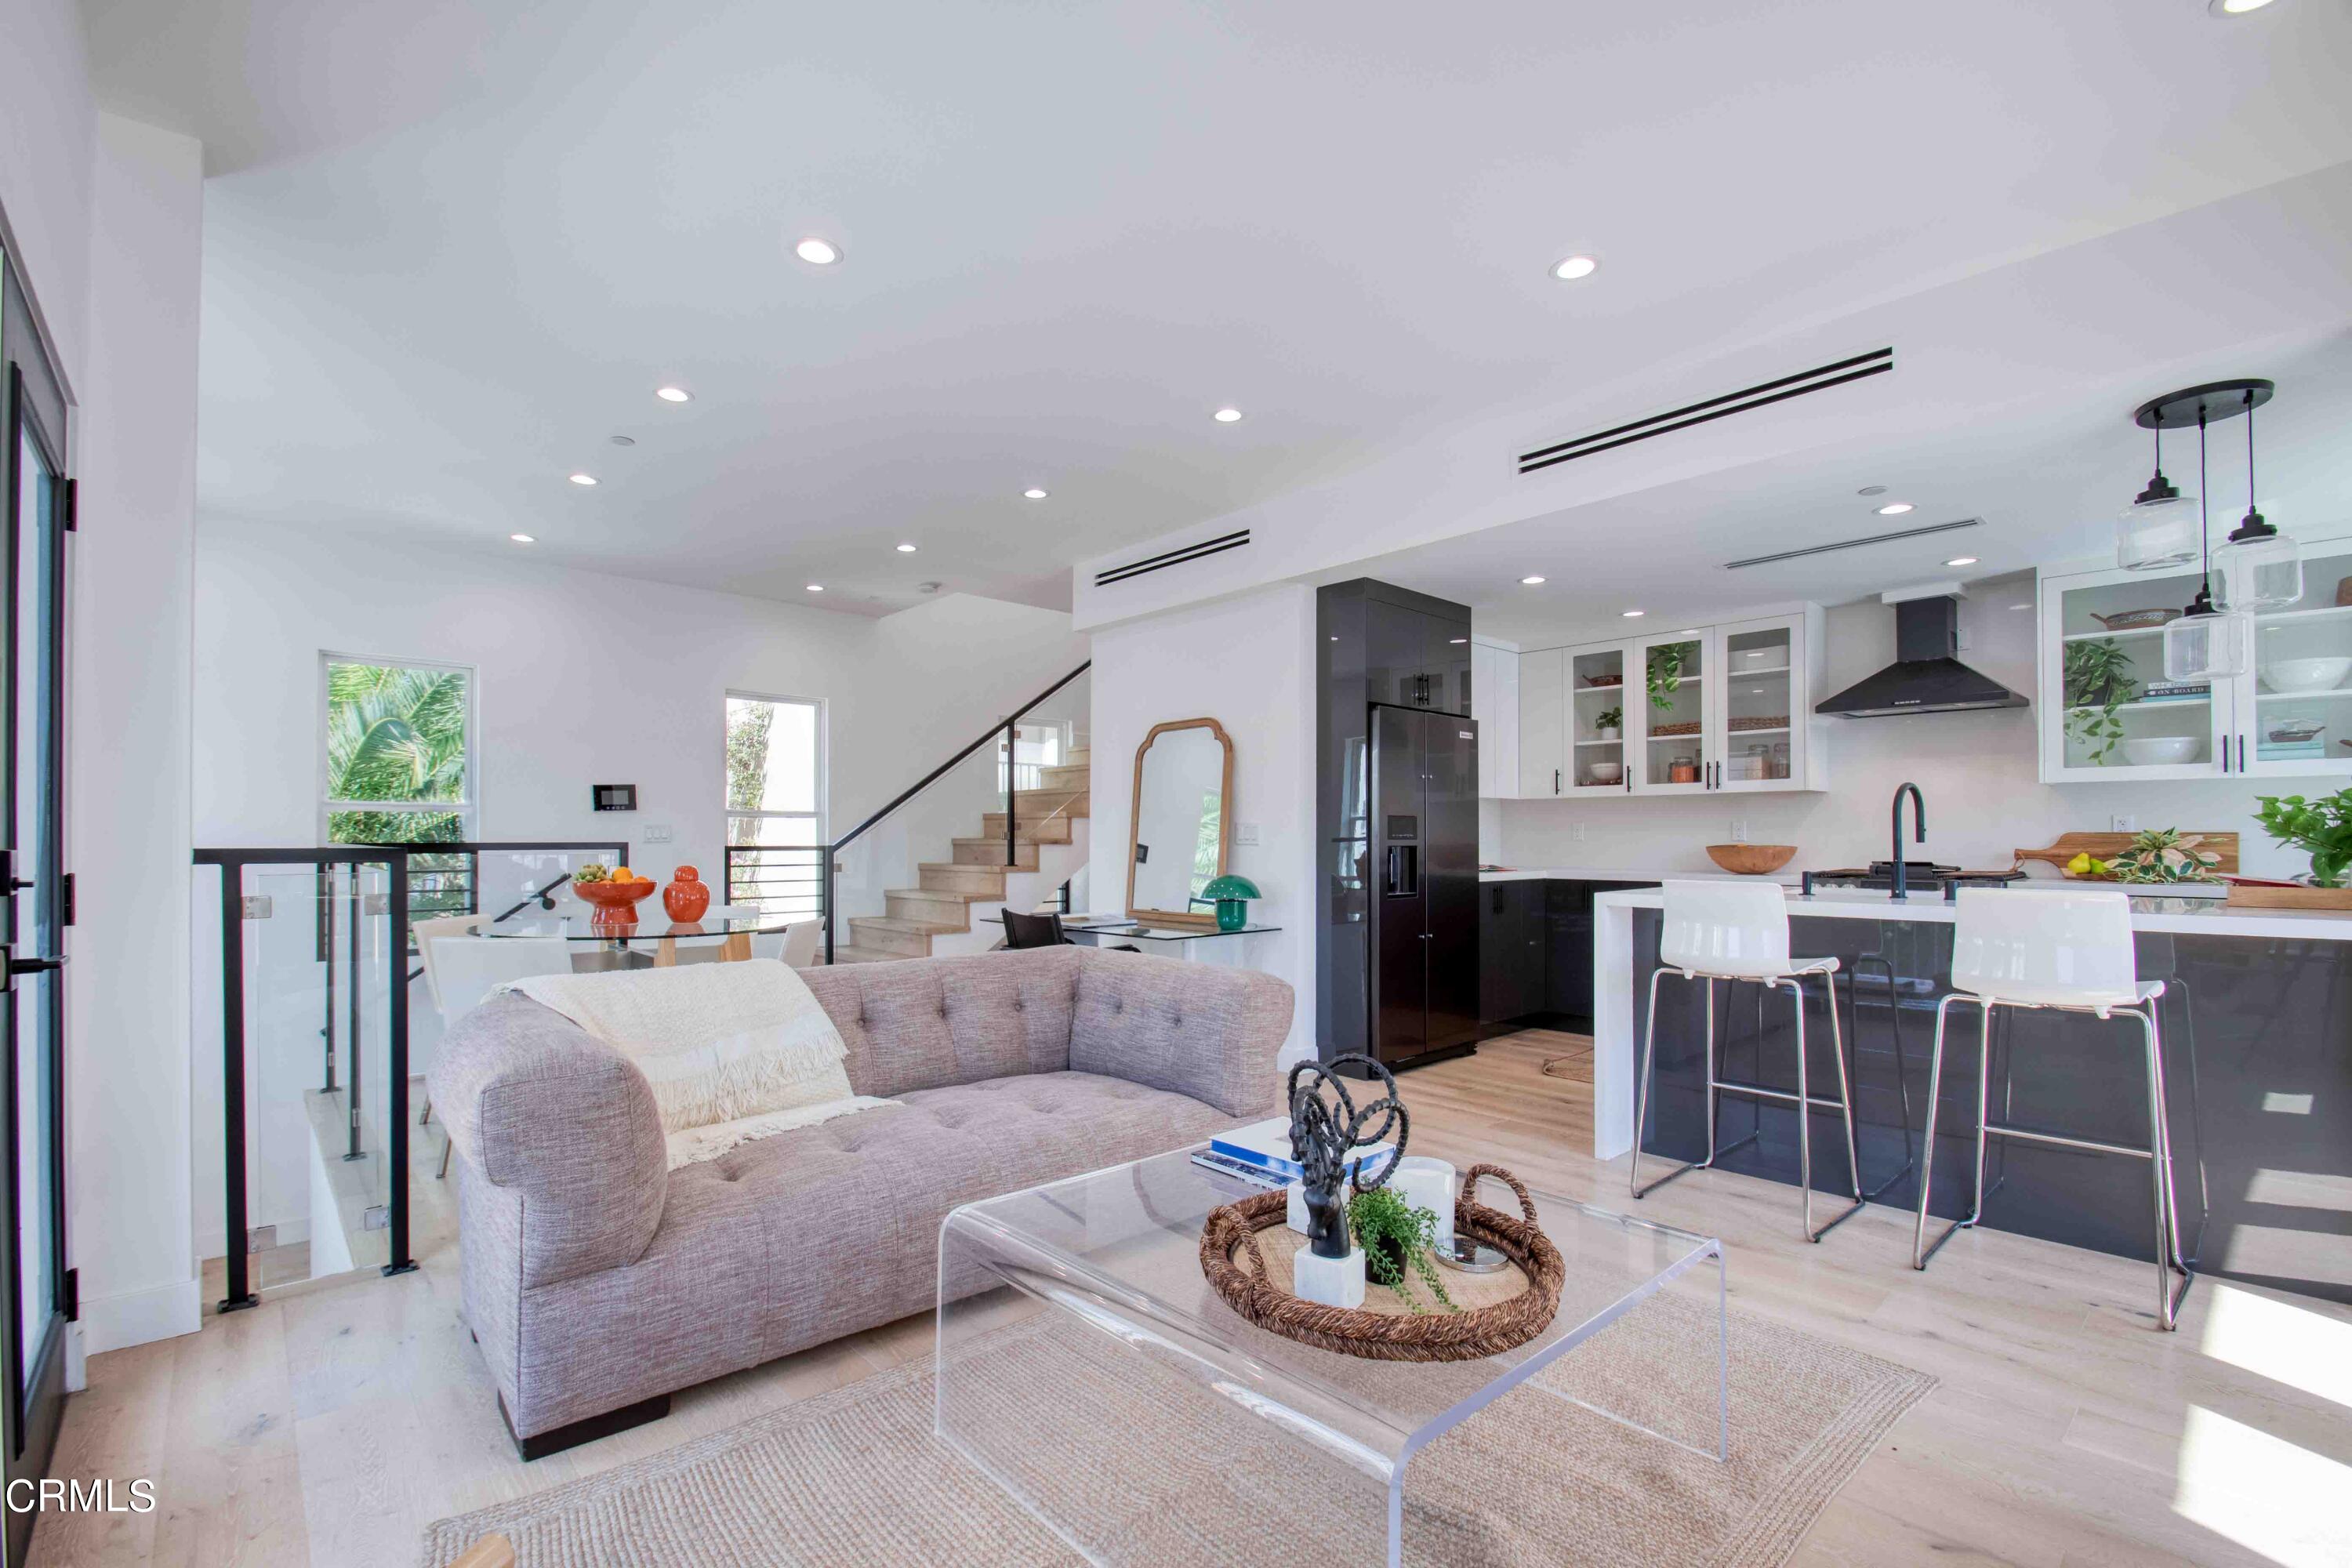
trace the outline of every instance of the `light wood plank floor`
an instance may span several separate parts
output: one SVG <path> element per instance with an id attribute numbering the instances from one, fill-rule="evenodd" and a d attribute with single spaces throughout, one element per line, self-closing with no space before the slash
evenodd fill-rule
<path id="1" fill-rule="evenodd" d="M 1590 1159 L 1590 1041 L 1531 1031 L 1402 1079 L 1417 1146 L 1456 1162 L 1496 1159 L 1542 1187 L 1725 1237 L 1738 1304 L 1938 1376 L 1942 1386 L 1904 1418 L 1826 1510 L 1794 1558 L 1806 1564 L 2013 1563 L 2050 1568 L 2178 1563 L 2321 1564 L 2352 1563 L 2352 1311 L 2235 1285 L 2200 1281 L 2177 1336 L 2150 1331 L 2148 1267 L 2003 1234 L 1961 1235 L 1924 1275 L 1907 1268 L 1908 1218 L 1873 1209 L 1811 1247 L 1799 1237 L 1790 1188 L 1730 1174 L 1696 1173 L 1632 1205 L 1623 1165 Z M 414 1275 L 318 1287 L 207 1324 L 202 1333 L 94 1358 L 89 1391 L 69 1402 L 57 1474 L 155 1479 L 162 1507 L 151 1516 L 46 1516 L 36 1537 L 33 1563 L 352 1568 L 413 1564 L 420 1530 L 434 1519 L 586 1475 L 929 1352 L 929 1316 L 911 1318 L 681 1394 L 667 1420 L 526 1467 L 513 1457 L 478 1356 L 456 1314 L 456 1252 L 440 1239 Z M 421 1198 L 436 1205 L 438 1137 L 417 1139 Z"/>

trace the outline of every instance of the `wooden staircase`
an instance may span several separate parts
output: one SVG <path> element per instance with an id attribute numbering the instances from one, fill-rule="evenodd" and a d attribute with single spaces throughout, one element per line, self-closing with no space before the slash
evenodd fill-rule
<path id="1" fill-rule="evenodd" d="M 1090 807 L 1089 753 L 1074 749 L 1067 763 L 1042 769 L 1040 787 L 1020 792 L 1015 801 L 1016 832 L 1013 858 L 1007 858 L 1004 812 L 982 813 L 977 837 L 951 838 L 947 859 L 919 863 L 917 887 L 886 890 L 886 913 L 846 917 L 850 941 L 835 948 L 834 963 L 881 962 L 986 950 L 1002 939 L 1002 925 L 983 921 L 1009 903 L 1016 909 L 1033 908 L 1085 864 Z"/>

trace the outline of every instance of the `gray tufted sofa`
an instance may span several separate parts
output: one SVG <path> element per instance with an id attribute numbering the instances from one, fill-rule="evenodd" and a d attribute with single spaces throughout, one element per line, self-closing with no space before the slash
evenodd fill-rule
<path id="1" fill-rule="evenodd" d="M 1175 1148 L 1277 1108 L 1276 1057 L 1293 1014 L 1290 986 L 1260 973 L 1066 946 L 802 971 L 847 1043 L 846 1072 L 855 1091 L 901 1102 L 745 1144 L 715 1159 L 667 1172 L 665 1138 L 650 1088 L 635 1066 L 551 1010 L 515 994 L 496 998 L 462 1018 L 439 1048 L 428 1085 L 458 1162 L 463 1310 L 495 1377 L 502 1411 L 526 1460 L 666 1414 L 670 1392 L 933 1306 L 940 1223 L 954 1205 Z"/>

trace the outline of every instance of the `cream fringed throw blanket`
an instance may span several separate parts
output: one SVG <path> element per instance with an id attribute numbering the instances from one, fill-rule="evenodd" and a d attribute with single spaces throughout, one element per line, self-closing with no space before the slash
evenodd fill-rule
<path id="1" fill-rule="evenodd" d="M 752 960 L 736 963 L 524 978 L 503 986 L 551 1008 L 632 1059 L 652 1086 L 669 1142 L 668 1168 L 712 1158 L 748 1141 L 896 1102 L 854 1094 L 842 1064 L 847 1049 L 838 1031 L 800 976 L 780 961 Z"/>

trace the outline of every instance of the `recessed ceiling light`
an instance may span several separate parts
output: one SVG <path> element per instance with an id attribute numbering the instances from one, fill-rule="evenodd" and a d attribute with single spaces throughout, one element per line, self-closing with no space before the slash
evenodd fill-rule
<path id="1" fill-rule="evenodd" d="M 1546 583 L 1546 578 L 1540 575 L 1528 575 L 1521 577 L 1520 581 L 1523 585 L 1538 585 Z"/>
<path id="2" fill-rule="evenodd" d="M 1869 497 L 1885 494 L 1888 487 L 1881 484 L 1874 484 L 1861 488 L 1856 493 L 1861 496 Z"/>
<path id="3" fill-rule="evenodd" d="M 1590 276 L 1597 269 L 1598 262 L 1594 258 L 1584 255 L 1572 255 L 1559 261 L 1552 269 L 1552 277 L 1563 280 L 1575 280 Z"/>
<path id="4" fill-rule="evenodd" d="M 1979 557 L 1965 555 L 1948 559 L 1944 563 L 1948 567 L 1963 567 L 1978 563 Z"/>
<path id="5" fill-rule="evenodd" d="M 569 475 L 570 482 L 582 487 L 593 487 L 599 482 L 594 476 L 583 472 L 576 472 Z"/>
<path id="6" fill-rule="evenodd" d="M 1227 406 L 1217 409 L 1212 416 L 1217 421 L 1223 423 L 1233 423 L 1243 419 L 1243 412 L 1237 408 Z"/>
<path id="7" fill-rule="evenodd" d="M 616 434 L 609 437 L 611 445 L 623 447 L 634 447 L 636 443 L 635 438 L 626 435 Z"/>
<path id="8" fill-rule="evenodd" d="M 911 542 L 900 542 L 896 547 L 897 552 L 910 553 L 917 552 L 918 546 Z"/>
<path id="9" fill-rule="evenodd" d="M 2271 0 L 2209 0 L 2209 13 L 2217 16 L 2231 16 L 2247 14 L 2263 8 L 2271 4 Z"/>
<path id="10" fill-rule="evenodd" d="M 1877 516 L 1897 516 L 1906 514 L 1915 510 L 1913 503 L 1897 501 L 1886 504 L 1875 509 Z"/>
<path id="11" fill-rule="evenodd" d="M 664 385 L 656 389 L 656 395 L 662 400 L 675 404 L 682 404 L 691 401 L 693 395 L 686 389 L 674 385 Z"/>
<path id="12" fill-rule="evenodd" d="M 1024 498 L 1034 500 L 1041 500 L 1047 498 L 1049 493 L 1045 489 L 1032 487 L 1023 492 Z"/>
<path id="13" fill-rule="evenodd" d="M 535 536 L 523 532 L 509 533 L 510 541 L 519 544 L 530 544 L 536 542 Z"/>
<path id="14" fill-rule="evenodd" d="M 812 593 L 821 593 L 824 591 L 824 584 L 815 583 L 805 584 L 805 591 Z"/>
<path id="15" fill-rule="evenodd" d="M 832 243 L 821 237 L 810 237 L 800 240 L 794 247 L 795 253 L 801 259 L 816 266 L 828 266 L 839 261 L 841 254 L 839 248 Z"/>
<path id="16" fill-rule="evenodd" d="M 1620 613 L 1623 618 L 1636 618 L 1643 616 L 1646 612 L 1641 609 L 1629 609 Z"/>

